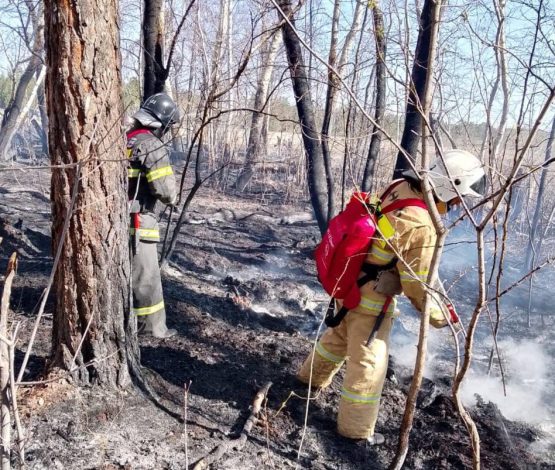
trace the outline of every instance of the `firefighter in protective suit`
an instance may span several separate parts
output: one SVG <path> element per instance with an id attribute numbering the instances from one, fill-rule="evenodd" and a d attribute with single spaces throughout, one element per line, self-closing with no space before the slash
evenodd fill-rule
<path id="1" fill-rule="evenodd" d="M 166 338 L 174 335 L 176 331 L 166 327 L 166 316 L 157 251 L 157 244 L 160 240 L 158 220 L 158 201 L 167 205 L 175 205 L 177 198 L 175 176 L 169 160 L 169 153 L 161 138 L 179 119 L 179 113 L 173 100 L 164 93 L 158 93 L 148 98 L 133 116 L 134 124 L 127 134 L 127 149 L 129 162 L 128 175 L 129 184 L 128 189 L 131 222 L 130 229 L 132 266 L 133 313 L 137 316 L 140 332 L 148 333 L 159 338 Z"/>
<path id="2" fill-rule="evenodd" d="M 401 293 L 405 294 L 418 311 L 423 312 L 426 289 L 425 282 L 427 278 L 436 240 L 436 234 L 429 212 L 424 207 L 408 206 L 383 215 L 389 222 L 395 233 L 386 242 L 376 234 L 365 260 L 377 273 L 374 279 L 360 287 L 361 301 L 357 307 L 349 311 L 339 325 L 333 328 L 328 328 L 316 344 L 314 358 L 311 353 L 299 370 L 298 379 L 317 388 L 327 387 L 345 361 L 346 370 L 342 388 L 337 420 L 339 434 L 354 439 L 365 439 L 371 444 L 383 444 L 384 436 L 374 432 L 382 390 L 387 370 L 389 337 L 396 312 L 394 296 Z M 485 193 L 485 173 L 481 162 L 470 153 L 460 150 L 444 151 L 445 166 L 439 161 L 430 169 L 429 176 L 438 210 L 444 215 L 453 204 L 461 203 L 458 195 L 480 197 Z M 381 204 L 382 210 L 393 202 L 403 199 L 415 198 L 423 200 L 419 178 L 411 170 L 404 174 L 403 180 L 392 183 L 393 188 Z M 430 324 L 437 328 L 448 326 L 448 312 L 440 297 L 434 294 L 430 315 Z M 382 310 L 385 315 L 371 342 L 367 343 Z M 456 322 L 458 318 L 452 309 L 451 319 Z M 336 300 L 336 311 L 341 307 L 340 302 Z M 453 185 L 457 187 L 458 193 L 454 190 Z"/>

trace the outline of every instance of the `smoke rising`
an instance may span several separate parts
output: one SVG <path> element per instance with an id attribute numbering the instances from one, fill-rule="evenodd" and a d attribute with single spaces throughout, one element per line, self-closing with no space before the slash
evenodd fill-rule
<path id="1" fill-rule="evenodd" d="M 530 340 L 519 341 L 508 339 L 500 343 L 501 356 L 505 371 L 507 386 L 507 393 L 505 397 L 498 366 L 494 375 L 488 375 L 477 371 L 478 367 L 474 367 L 468 375 L 462 386 L 461 395 L 464 403 L 472 406 L 476 401 L 476 394 L 480 395 L 485 401 L 490 401 L 496 404 L 504 416 L 509 419 L 537 424 L 542 424 L 553 420 L 552 398 L 549 376 L 549 367 L 552 362 L 549 357 L 540 345 Z"/>

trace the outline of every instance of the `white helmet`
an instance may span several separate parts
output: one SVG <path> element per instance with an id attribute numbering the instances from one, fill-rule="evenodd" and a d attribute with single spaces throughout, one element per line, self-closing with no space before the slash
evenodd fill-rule
<path id="1" fill-rule="evenodd" d="M 437 159 L 430 169 L 429 178 L 435 194 L 438 199 L 444 202 L 448 202 L 459 195 L 466 196 L 480 197 L 485 194 L 486 184 L 486 175 L 482 164 L 479 159 L 465 150 L 453 149 L 443 152 L 445 167 L 441 159 Z M 453 186 L 457 187 L 458 193 L 455 190 Z"/>

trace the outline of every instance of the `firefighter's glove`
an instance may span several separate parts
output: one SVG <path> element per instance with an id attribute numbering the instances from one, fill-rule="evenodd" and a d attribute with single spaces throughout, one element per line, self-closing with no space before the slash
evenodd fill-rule
<path id="1" fill-rule="evenodd" d="M 449 303 L 450 304 L 446 304 L 446 307 L 449 313 L 451 322 L 454 324 L 460 323 L 460 320 L 458 315 L 453 305 Z"/>
<path id="2" fill-rule="evenodd" d="M 453 305 L 451 304 L 446 304 L 446 307 L 449 313 L 451 323 L 453 326 L 454 331 L 457 336 L 462 331 L 464 335 L 464 328 L 456 311 Z"/>

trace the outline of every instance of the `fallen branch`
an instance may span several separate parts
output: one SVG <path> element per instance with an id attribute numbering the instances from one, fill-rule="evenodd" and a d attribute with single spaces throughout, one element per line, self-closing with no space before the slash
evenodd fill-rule
<path id="1" fill-rule="evenodd" d="M 10 403 L 9 390 L 10 368 L 10 360 L 8 346 L 5 342 L 0 342 L 0 381 L 1 403 L 0 407 L 1 425 L 1 453 L 0 466 L 2 470 L 9 470 L 11 467 L 10 457 L 11 453 L 11 426 Z M 13 280 L 17 264 L 17 254 L 13 253 L 9 261 L 4 283 L 0 306 L 0 333 L 3 337 L 7 337 L 7 333 L 9 306 L 9 302 Z"/>
<path id="2" fill-rule="evenodd" d="M 193 470 L 200 470 L 205 469 L 218 460 L 227 452 L 231 449 L 241 449 L 245 444 L 249 434 L 256 421 L 263 402 L 273 382 L 267 382 L 257 393 L 254 398 L 251 408 L 251 412 L 238 438 L 232 439 L 224 442 L 215 448 L 209 453 L 197 461 L 193 466 Z"/>
<path id="3" fill-rule="evenodd" d="M 188 430 L 187 426 L 188 414 L 188 401 L 189 393 L 191 386 L 191 380 L 189 383 L 184 385 L 184 391 L 183 414 L 184 437 L 185 455 L 185 468 L 189 470 L 189 462 L 188 441 Z"/>
<path id="4" fill-rule="evenodd" d="M 17 437 L 18 455 L 20 466 L 23 467 L 25 460 L 25 437 L 23 427 L 21 423 L 20 415 L 17 402 L 17 385 L 15 379 L 15 346 L 20 325 L 18 321 L 13 331 L 11 344 L 8 344 L 10 375 L 10 386 L 11 404 L 13 412 L 15 426 L 17 433 Z"/>

